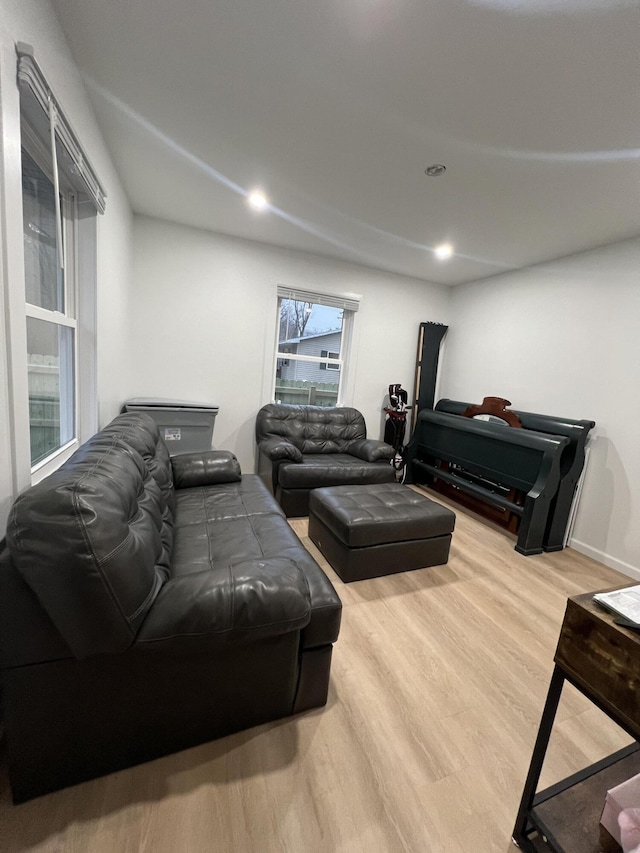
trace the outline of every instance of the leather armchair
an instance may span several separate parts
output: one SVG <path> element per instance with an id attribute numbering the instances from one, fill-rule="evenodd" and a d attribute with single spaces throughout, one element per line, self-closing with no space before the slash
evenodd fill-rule
<path id="1" fill-rule="evenodd" d="M 364 417 L 357 409 L 346 407 L 325 407 L 279 404 L 268 404 L 259 411 L 256 421 L 256 438 L 258 453 L 258 472 L 272 491 L 287 517 L 308 516 L 308 500 L 311 489 L 326 486 L 351 485 L 391 482 L 395 481 L 395 471 L 390 463 L 394 455 L 394 449 L 383 441 L 367 438 Z"/>

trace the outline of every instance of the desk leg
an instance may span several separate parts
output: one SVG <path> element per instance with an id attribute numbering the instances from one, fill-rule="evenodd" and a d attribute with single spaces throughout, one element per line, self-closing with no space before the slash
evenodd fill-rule
<path id="1" fill-rule="evenodd" d="M 528 838 L 528 818 L 537 788 L 562 690 L 565 678 L 559 667 L 555 665 L 551 680 L 526 780 L 513 833 L 513 840 L 515 844 L 527 851 L 534 850 Z"/>

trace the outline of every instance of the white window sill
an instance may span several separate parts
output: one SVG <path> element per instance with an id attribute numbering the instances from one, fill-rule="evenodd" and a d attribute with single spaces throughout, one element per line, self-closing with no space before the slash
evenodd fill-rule
<path id="1" fill-rule="evenodd" d="M 34 485 L 40 482 L 60 467 L 79 447 L 79 443 L 77 439 L 73 439 L 46 459 L 39 463 L 32 469 L 31 476 L 31 484 Z"/>

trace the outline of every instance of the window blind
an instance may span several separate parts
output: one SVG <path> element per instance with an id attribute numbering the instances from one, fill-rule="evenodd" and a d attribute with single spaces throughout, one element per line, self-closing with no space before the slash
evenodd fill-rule
<path id="1" fill-rule="evenodd" d="M 48 141 L 52 122 L 54 123 L 55 134 L 61 145 L 57 147 L 57 156 L 63 170 L 70 181 L 78 191 L 89 196 L 99 213 L 104 213 L 106 194 L 79 142 L 33 55 L 33 47 L 19 42 L 16 46 L 18 58 L 18 84 L 21 96 L 21 108 L 31 124 L 44 141 Z"/>
<path id="2" fill-rule="evenodd" d="M 314 303 L 355 312 L 359 307 L 361 297 L 356 294 L 329 294 L 278 285 L 277 292 L 278 298 L 286 299 L 296 301 Z"/>

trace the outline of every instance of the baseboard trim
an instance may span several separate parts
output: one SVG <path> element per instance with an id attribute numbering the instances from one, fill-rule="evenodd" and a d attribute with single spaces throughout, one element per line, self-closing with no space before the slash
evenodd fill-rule
<path id="1" fill-rule="evenodd" d="M 569 541 L 568 545 L 575 550 L 595 560 L 636 580 L 640 581 L 640 569 L 629 564 L 572 537 Z"/>

